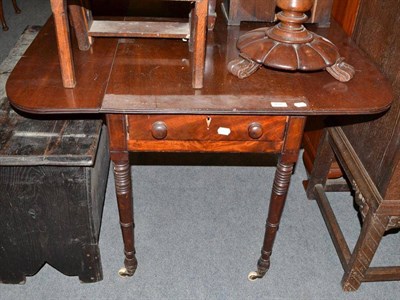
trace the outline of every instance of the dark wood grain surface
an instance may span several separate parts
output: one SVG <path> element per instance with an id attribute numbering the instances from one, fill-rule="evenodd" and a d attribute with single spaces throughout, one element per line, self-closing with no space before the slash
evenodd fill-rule
<path id="1" fill-rule="evenodd" d="M 351 114 L 376 112 L 386 108 L 391 98 L 390 90 L 381 74 L 354 46 L 337 25 L 333 25 L 331 29 L 320 30 L 341 47 L 341 52 L 358 71 L 357 78 L 348 83 L 338 83 L 323 72 L 301 73 L 280 72 L 266 68 L 250 78 L 240 80 L 228 73 L 226 66 L 229 61 L 237 56 L 235 44 L 237 37 L 250 28 L 245 26 L 228 28 L 219 22 L 214 33 L 209 33 L 204 88 L 200 91 L 193 90 L 190 85 L 190 68 L 186 63 L 190 60 L 185 51 L 185 45 L 179 41 L 170 41 L 167 53 L 160 51 L 167 42 L 160 40 L 143 40 L 139 43 L 131 43 L 127 40 L 119 46 L 108 86 L 101 110 L 105 112 L 140 112 L 144 110 L 155 110 L 170 113 L 213 113 L 257 113 L 280 114 L 284 113 L 297 114 Z M 271 102 L 285 102 L 289 105 L 285 108 L 271 106 Z M 295 107 L 294 103 L 304 102 L 306 107 Z"/>
<path id="2" fill-rule="evenodd" d="M 58 112 L 97 112 L 102 102 L 114 56 L 118 40 L 114 39 L 96 39 L 92 50 L 88 51 L 80 51 L 74 40 L 74 58 L 77 81 L 77 85 L 75 89 L 68 89 L 63 87 L 62 82 L 53 22 L 49 20 L 19 62 L 10 76 L 6 88 L 7 94 L 12 104 L 24 110 L 41 112 L 43 110 Z M 16 103 L 11 99 L 19 99 Z"/>
<path id="3" fill-rule="evenodd" d="M 378 189 L 386 199 L 399 199 L 400 191 L 399 169 L 400 161 L 400 72 L 400 53 L 398 49 L 400 45 L 400 33 L 394 24 L 398 19 L 398 12 L 400 8 L 400 3 L 395 0 L 379 3 L 372 1 L 364 1 L 360 7 L 359 14 L 353 36 L 356 42 L 379 67 L 392 85 L 395 96 L 391 109 L 381 118 L 359 118 L 360 124 L 354 124 L 350 121 L 348 125 L 343 127 L 343 130 Z"/>
<path id="4" fill-rule="evenodd" d="M 7 158 L 2 150 L 0 158 L 0 192 L 2 196 L 0 203 L 0 238 L 1 242 L 0 253 L 0 282 L 17 284 L 25 281 L 25 277 L 36 274 L 46 262 L 64 274 L 78 277 L 81 282 L 94 282 L 102 280 L 103 276 L 98 243 L 109 163 L 107 136 L 104 131 L 100 138 L 100 126 L 96 138 L 96 147 L 91 149 L 93 157 L 92 162 L 83 161 L 84 155 L 64 152 L 74 147 L 84 152 L 87 145 L 81 141 L 80 147 L 75 144 L 74 133 L 64 134 L 64 142 L 57 131 L 47 141 L 44 133 L 36 132 L 36 137 L 22 137 L 10 140 L 17 149 L 20 142 L 20 150 L 26 153 L 14 153 Z M 37 146 L 38 142 L 43 142 L 43 146 L 51 150 L 59 150 L 52 153 L 35 153 L 32 149 Z M 43 121 L 43 125 L 39 126 L 33 122 L 33 129 L 46 130 L 50 122 L 59 127 L 56 121 Z M 80 157 L 81 162 L 77 163 L 76 157 Z M 78 129 L 70 125 L 70 129 Z M 15 134 L 21 133 L 17 129 Z M 88 137 L 88 141 L 95 138 Z M 30 148 L 28 143 L 32 143 Z"/>
<path id="5" fill-rule="evenodd" d="M 185 141 L 192 140 L 211 140 L 215 141 L 219 140 L 244 141 L 252 140 L 249 135 L 248 130 L 249 125 L 257 120 L 264 133 L 258 138 L 252 139 L 260 141 L 278 141 L 283 140 L 286 127 L 287 117 L 282 116 L 266 117 L 232 116 L 230 121 L 224 116 L 195 116 L 169 115 L 165 116 L 155 115 L 139 115 L 128 119 L 128 123 L 130 135 L 130 139 L 151 140 L 155 140 L 151 133 L 151 126 L 156 122 L 161 120 L 168 125 L 168 133 L 165 139 L 172 140 L 181 140 Z M 218 134 L 218 128 L 229 128 L 229 134 Z"/>
<path id="6" fill-rule="evenodd" d="M 356 68 L 355 78 L 346 84 L 338 82 L 325 72 L 300 73 L 284 72 L 268 69 L 261 70 L 251 77 L 241 80 L 228 73 L 226 66 L 229 61 L 237 56 L 235 42 L 239 35 L 260 24 L 237 27 L 228 27 L 219 17 L 214 32 L 208 32 L 208 40 L 204 89 L 195 91 L 191 86 L 191 76 L 190 59 L 186 44 L 180 40 L 148 39 L 116 39 L 96 38 L 93 49 L 89 51 L 79 51 L 74 44 L 74 54 L 78 85 L 73 89 L 64 89 L 62 85 L 52 22 L 48 23 L 12 73 L 7 85 L 7 93 L 13 105 L 24 111 L 36 113 L 139 113 L 155 111 L 169 113 L 265 114 L 322 115 L 347 114 L 365 114 L 376 113 L 386 110 L 390 105 L 392 97 L 390 87 L 381 73 L 354 44 L 335 23 L 328 29 L 315 30 L 320 34 L 326 36 L 338 46 L 342 55 Z M 287 107 L 273 107 L 270 102 L 286 102 Z M 304 103 L 304 107 L 296 107 L 294 103 Z"/>
<path id="7" fill-rule="evenodd" d="M 9 111 L 0 111 L 0 166 L 33 165 L 83 166 L 89 166 L 93 165 L 96 155 L 98 144 L 98 140 L 101 130 L 102 120 L 69 120 L 61 119 L 57 120 L 29 119 Z"/>

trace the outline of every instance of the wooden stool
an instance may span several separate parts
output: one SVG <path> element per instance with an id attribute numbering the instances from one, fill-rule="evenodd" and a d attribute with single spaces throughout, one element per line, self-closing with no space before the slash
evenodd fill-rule
<path id="1" fill-rule="evenodd" d="M 4 16 L 2 0 L 0 0 L 0 20 L 2 27 L 3 31 L 7 31 L 9 29 L 6 23 Z M 13 5 L 15 13 L 17 14 L 21 13 L 21 11 L 19 7 L 17 5 L 16 0 L 12 0 Z"/>
<path id="2" fill-rule="evenodd" d="M 400 280 L 400 267 L 370 267 L 370 264 L 384 234 L 388 230 L 395 228 L 400 228 L 400 204 L 399 195 L 389 191 L 389 187 L 385 192 L 379 190 L 364 167 L 362 162 L 341 127 L 332 127 L 325 130 L 319 146 L 311 175 L 308 182 L 307 195 L 309 199 L 316 199 L 327 226 L 342 265 L 345 271 L 342 281 L 342 286 L 345 291 L 352 291 L 357 290 L 362 282 L 373 281 Z M 326 195 L 325 185 L 327 177 L 334 155 L 335 155 L 347 176 L 355 193 L 355 201 L 359 207 L 360 214 L 362 218 L 362 229 L 354 249 L 350 251 Z M 393 162 L 392 170 L 387 171 L 389 182 L 388 186 L 396 191 L 399 181 L 400 167 L 399 158 Z"/>
<path id="3" fill-rule="evenodd" d="M 209 23 L 207 18 L 209 6 L 209 0 L 174 0 L 184 2 L 195 2 L 194 7 L 189 17 L 189 22 L 173 22 L 160 19 L 160 22 L 144 21 L 130 21 L 124 20 L 120 21 L 110 20 L 93 20 L 90 8 L 86 0 L 75 0 L 68 3 L 68 8 L 72 22 L 77 38 L 80 50 L 88 50 L 92 43 L 92 37 L 136 37 L 159 38 L 180 38 L 189 40 L 189 50 L 193 52 L 192 67 L 192 86 L 197 89 L 203 87 L 203 78 L 205 57 L 207 22 L 212 28 L 216 14 L 210 13 Z M 76 83 L 69 31 L 69 23 L 67 11 L 67 4 L 65 0 L 50 0 L 55 22 L 63 84 L 65 88 L 71 88 L 75 87 Z M 210 1 L 210 11 L 215 13 L 215 1 Z"/>

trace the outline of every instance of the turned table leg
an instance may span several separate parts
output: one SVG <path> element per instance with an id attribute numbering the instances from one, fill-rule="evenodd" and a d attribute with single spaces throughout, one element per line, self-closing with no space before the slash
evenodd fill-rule
<path id="1" fill-rule="evenodd" d="M 342 279 L 342 287 L 344 291 L 356 291 L 365 279 L 367 270 L 368 270 L 384 234 L 386 231 L 390 218 L 386 215 L 380 215 L 371 209 L 363 221 L 362 228 L 358 239 Z"/>
<path id="2" fill-rule="evenodd" d="M 280 161 L 277 166 L 271 196 L 264 238 L 263 246 L 261 252 L 261 256 L 258 261 L 257 266 L 257 271 L 249 273 L 248 280 L 254 280 L 258 278 L 262 278 L 266 273 L 270 266 L 270 258 L 276 235 L 278 230 L 281 217 L 285 203 L 291 176 L 293 169 L 294 163 L 285 164 Z"/>
<path id="3" fill-rule="evenodd" d="M 284 207 L 292 173 L 294 165 L 297 161 L 302 138 L 303 131 L 306 118 L 304 117 L 290 117 L 286 137 L 281 156 L 279 160 L 275 174 L 271 195 L 265 232 L 263 246 L 261 252 L 261 256 L 258 261 L 257 266 L 257 271 L 248 273 L 248 279 L 252 281 L 264 277 L 270 266 L 270 258 Z"/>
<path id="4" fill-rule="evenodd" d="M 217 15 L 216 12 L 216 0 L 209 0 L 208 11 L 208 24 L 207 26 L 209 31 L 211 31 L 214 29 Z"/>
<path id="5" fill-rule="evenodd" d="M 125 253 L 124 267 L 119 270 L 119 275 L 123 277 L 131 276 L 135 273 L 137 266 L 137 260 L 135 254 L 134 229 L 133 198 L 132 200 L 132 187 L 130 171 L 129 154 L 127 150 L 127 129 L 125 119 L 125 115 L 114 114 L 110 114 L 106 116 L 107 118 L 107 124 L 110 140 L 110 156 L 113 163 L 113 168 L 120 223 L 124 246 L 124 255 Z"/>
<path id="6" fill-rule="evenodd" d="M 123 277 L 131 276 L 135 273 L 137 266 L 137 261 L 135 256 L 134 235 L 133 205 L 132 196 L 132 189 L 130 171 L 129 157 L 128 152 L 115 153 L 115 151 L 112 156 L 115 185 L 118 205 L 120 224 L 123 238 L 125 259 L 124 262 L 124 267 L 119 270 L 119 275 Z"/>

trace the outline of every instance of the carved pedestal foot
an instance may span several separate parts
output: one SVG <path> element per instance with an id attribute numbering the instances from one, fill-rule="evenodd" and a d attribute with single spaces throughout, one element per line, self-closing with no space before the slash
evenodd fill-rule
<path id="1" fill-rule="evenodd" d="M 229 72 L 236 76 L 240 79 L 244 79 L 244 78 L 248 77 L 257 71 L 262 65 L 262 64 L 256 62 L 250 59 L 240 58 L 239 58 L 229 62 L 228 67 Z"/>
<path id="2" fill-rule="evenodd" d="M 326 68 L 327 72 L 333 76 L 336 80 L 343 82 L 347 82 L 353 78 L 355 74 L 355 68 L 345 62 L 343 57 L 340 57 L 336 62 L 336 63 L 331 66 Z"/>

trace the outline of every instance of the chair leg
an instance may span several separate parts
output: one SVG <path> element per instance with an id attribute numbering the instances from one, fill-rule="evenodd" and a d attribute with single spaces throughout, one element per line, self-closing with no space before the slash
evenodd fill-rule
<path id="1" fill-rule="evenodd" d="M 325 129 L 320 141 L 315 159 L 313 166 L 307 185 L 306 191 L 308 199 L 312 200 L 316 200 L 314 188 L 318 183 L 325 187 L 330 167 L 333 161 L 334 157 L 334 153 L 330 145 L 329 140 L 329 134 L 328 129 Z"/>
<path id="2" fill-rule="evenodd" d="M 358 239 L 350 260 L 348 263 L 348 267 L 342 279 L 342 287 L 344 291 L 354 291 L 359 288 L 364 278 L 366 272 L 369 267 L 375 253 L 386 230 L 389 220 L 388 216 L 377 215 L 375 212 L 370 211 L 364 220 L 360 235 Z"/>

